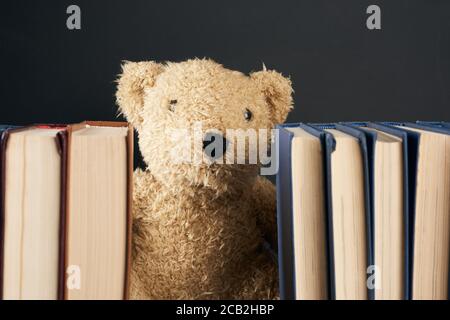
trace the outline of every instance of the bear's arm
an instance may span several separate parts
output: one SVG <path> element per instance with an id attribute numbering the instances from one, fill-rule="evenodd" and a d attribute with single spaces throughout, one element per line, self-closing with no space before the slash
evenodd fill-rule
<path id="1" fill-rule="evenodd" d="M 276 193 L 275 186 L 266 178 L 259 176 L 254 186 L 252 194 L 252 199 L 255 210 L 257 221 L 263 233 L 264 238 L 268 241 L 274 251 L 277 252 L 277 230 L 276 207 Z"/>
<path id="2" fill-rule="evenodd" d="M 130 297 L 133 299 L 147 299 L 152 297 L 152 293 L 147 291 L 151 286 L 146 285 L 152 281 L 145 267 L 148 259 L 146 253 L 150 251 L 151 244 L 148 240 L 148 236 L 151 225 L 149 217 L 152 213 L 152 205 L 155 195 L 155 190 L 158 190 L 158 184 L 150 172 L 137 169 L 133 175 L 134 184 L 133 197 L 133 235 L 132 240 L 133 244 L 132 249 L 132 269 L 130 283 Z"/>

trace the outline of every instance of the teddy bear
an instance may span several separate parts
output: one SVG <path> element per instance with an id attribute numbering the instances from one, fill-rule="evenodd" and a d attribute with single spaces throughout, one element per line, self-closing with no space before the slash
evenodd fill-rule
<path id="1" fill-rule="evenodd" d="M 119 110 L 137 131 L 140 150 L 147 168 L 134 171 L 132 264 L 130 278 L 130 299 L 277 299 L 279 294 L 276 254 L 276 195 L 274 185 L 259 174 L 260 164 L 217 163 L 213 160 L 199 163 L 172 161 L 173 154 L 178 145 L 186 144 L 187 136 L 168 134 L 170 128 L 188 128 L 199 122 L 206 133 L 209 129 L 224 132 L 227 128 L 252 129 L 272 129 L 276 124 L 284 122 L 293 105 L 291 81 L 276 71 L 264 69 L 247 75 L 241 72 L 228 69 L 212 60 L 195 58 L 181 62 L 158 63 L 154 61 L 133 62 L 125 61 L 122 66 L 122 73 L 118 76 L 116 98 Z M 205 151 L 200 147 L 193 153 Z"/>

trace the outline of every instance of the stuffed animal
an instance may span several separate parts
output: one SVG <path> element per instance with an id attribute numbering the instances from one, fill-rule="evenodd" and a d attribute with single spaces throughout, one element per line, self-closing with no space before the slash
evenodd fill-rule
<path id="1" fill-rule="evenodd" d="M 118 81 L 116 97 L 120 111 L 137 130 L 140 150 L 147 166 L 146 170 L 136 169 L 134 176 L 133 246 L 130 297 L 134 299 L 273 299 L 278 297 L 278 276 L 276 259 L 265 243 L 269 243 L 276 251 L 276 196 L 273 184 L 261 176 L 258 164 L 217 163 L 213 161 L 200 163 L 173 161 L 174 150 L 189 141 L 189 128 L 201 124 L 203 132 L 210 130 L 225 132 L 228 128 L 241 129 L 270 129 L 285 120 L 292 106 L 292 88 L 290 80 L 275 71 L 262 70 L 249 75 L 228 69 L 210 59 L 194 59 L 176 63 L 169 62 L 162 64 L 151 61 L 137 62 L 124 62 Z M 186 129 L 185 134 L 174 135 L 168 132 L 175 128 Z M 204 149 L 192 147 L 199 152 Z"/>

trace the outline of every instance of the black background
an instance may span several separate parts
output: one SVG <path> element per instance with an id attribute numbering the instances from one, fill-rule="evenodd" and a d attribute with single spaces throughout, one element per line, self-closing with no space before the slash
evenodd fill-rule
<path id="1" fill-rule="evenodd" d="M 316 317 L 335 318 L 341 316 L 348 320 L 366 318 L 368 314 L 372 319 L 383 319 L 394 314 L 400 314 L 407 319 L 416 317 L 420 319 L 430 317 L 431 308 L 435 314 L 446 314 L 449 306 L 448 300 L 444 301 L 390 301 L 386 300 L 370 301 L 351 301 L 347 300 L 331 301 L 298 300 L 294 301 L 283 300 L 279 301 L 235 301 L 163 300 L 131 301 L 92 301 L 0 301 L 0 307 L 3 313 L 13 314 L 19 316 L 29 316 L 31 311 L 35 315 L 40 317 L 60 319 L 62 314 L 70 314 L 74 318 L 79 318 L 83 319 L 88 317 L 105 318 L 113 317 L 126 318 L 140 317 L 145 313 L 150 318 L 178 319 L 290 319 L 293 314 L 305 315 L 312 314 Z M 236 305 L 250 305 L 254 307 L 258 305 L 273 305 L 274 309 L 270 315 L 264 314 L 242 315 L 221 314 L 223 307 L 234 309 Z M 200 315 L 177 315 L 177 311 L 184 306 L 189 307 L 209 307 L 217 312 L 211 311 L 207 318 Z"/>
<path id="2" fill-rule="evenodd" d="M 84 1 L 14 0 L 0 3 L 0 123 L 11 124 L 50 123 L 68 123 L 86 120 L 113 120 L 117 118 L 117 109 L 114 101 L 115 79 L 120 70 L 120 60 L 166 60 L 179 61 L 194 57 L 209 57 L 233 69 L 249 72 L 261 69 L 262 63 L 291 77 L 295 91 L 295 108 L 289 117 L 290 122 L 314 122 L 368 120 L 450 120 L 450 0 L 423 0 L 367 1 L 363 0 L 227 1 L 96 0 Z M 79 5 L 82 12 L 82 30 L 71 31 L 66 28 L 66 8 L 71 4 Z M 366 9 L 371 3 L 381 6 L 382 30 L 367 30 L 366 25 Z"/>

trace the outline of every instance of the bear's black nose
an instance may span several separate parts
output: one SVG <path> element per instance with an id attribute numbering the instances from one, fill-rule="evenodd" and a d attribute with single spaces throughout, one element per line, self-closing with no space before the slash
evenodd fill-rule
<path id="1" fill-rule="evenodd" d="M 226 153 L 228 142 L 225 137 L 224 138 L 222 134 L 214 132 L 207 132 L 204 137 L 203 140 L 203 150 L 206 155 L 210 158 L 214 160 L 218 159 L 224 155 Z"/>

